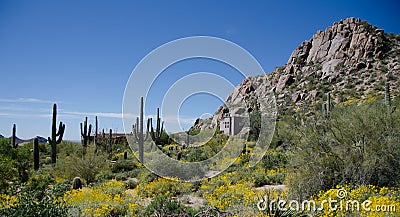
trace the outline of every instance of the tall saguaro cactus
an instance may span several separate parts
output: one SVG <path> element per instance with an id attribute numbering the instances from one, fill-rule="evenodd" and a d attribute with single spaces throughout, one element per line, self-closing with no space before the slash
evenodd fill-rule
<path id="1" fill-rule="evenodd" d="M 55 103 L 53 106 L 52 126 L 52 132 L 51 137 L 52 138 L 48 137 L 48 142 L 51 146 L 51 161 L 54 165 L 56 162 L 56 148 L 57 144 L 61 143 L 65 130 L 65 123 L 64 125 L 61 121 L 58 129 L 58 133 L 57 131 L 56 122 L 57 110 L 57 106 Z M 58 136 L 58 140 L 57 138 Z"/>
<path id="2" fill-rule="evenodd" d="M 161 142 L 160 140 L 162 135 L 164 122 L 161 122 L 161 120 L 159 116 L 159 108 L 157 108 L 157 113 L 156 126 L 156 130 L 154 131 L 152 120 L 150 117 L 151 130 L 150 134 L 152 139 L 156 144 L 160 144 Z"/>
<path id="3" fill-rule="evenodd" d="M 98 119 L 96 115 L 95 120 L 95 132 L 93 142 L 94 142 L 95 150 L 96 152 L 97 148 L 97 142 L 98 128 Z"/>
<path id="4" fill-rule="evenodd" d="M 13 124 L 12 134 L 11 139 L 11 145 L 14 149 L 15 148 L 17 147 L 16 140 L 16 124 Z"/>
<path id="5" fill-rule="evenodd" d="M 108 150 L 111 155 L 113 150 L 112 144 L 113 145 L 112 130 L 111 128 L 109 131 L 109 139 L 108 140 L 109 150 Z"/>
<path id="6" fill-rule="evenodd" d="M 138 144 L 139 146 L 139 161 L 140 159 L 141 163 L 144 163 L 143 159 L 144 145 L 144 141 L 147 140 L 149 132 L 150 119 L 148 119 L 147 128 L 146 134 L 145 132 L 144 134 L 143 125 L 143 120 L 144 116 L 143 111 L 143 97 L 141 97 L 140 106 L 140 117 L 137 117 L 136 124 L 133 125 L 133 128 L 134 138 Z"/>
<path id="7" fill-rule="evenodd" d="M 82 144 L 85 149 L 87 147 L 91 132 L 92 125 L 90 123 L 89 125 L 89 129 L 87 126 L 87 117 L 85 117 L 85 120 L 82 126 L 82 123 L 80 123 L 80 127 L 82 140 Z"/>
<path id="8" fill-rule="evenodd" d="M 34 137 L 33 146 L 33 154 L 34 166 L 34 170 L 38 170 L 39 168 L 39 144 L 37 136 L 35 139 Z"/>

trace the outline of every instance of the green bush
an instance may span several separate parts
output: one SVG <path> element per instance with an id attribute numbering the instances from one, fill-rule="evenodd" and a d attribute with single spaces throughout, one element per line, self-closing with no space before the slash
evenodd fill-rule
<path id="1" fill-rule="evenodd" d="M 86 154 L 82 157 L 82 146 L 77 147 L 78 151 L 76 151 L 67 156 L 60 155 L 55 168 L 54 172 L 60 176 L 69 179 L 71 179 L 78 176 L 86 180 L 87 184 L 96 181 L 96 175 L 107 168 L 107 156 L 99 149 L 95 154 L 95 149 L 93 145 L 89 145 L 86 149 Z"/>
<path id="2" fill-rule="evenodd" d="M 4 207 L 0 208 L 0 216 L 18 217 L 21 216 L 32 217 L 41 216 L 45 217 L 58 216 L 67 216 L 66 208 L 62 200 L 58 200 L 70 187 L 70 183 L 66 182 L 56 183 L 50 174 L 36 174 L 26 183 L 13 185 L 11 189 L 11 196 L 15 196 L 17 199 L 16 203 L 9 207 Z"/>
<path id="3" fill-rule="evenodd" d="M 115 173 L 121 172 L 130 171 L 137 168 L 136 164 L 137 163 L 129 160 L 118 160 L 118 161 L 112 164 L 111 169 L 112 172 Z"/>
<path id="4" fill-rule="evenodd" d="M 278 151 L 271 152 L 273 151 L 268 151 L 264 156 L 262 159 L 262 167 L 267 170 L 272 169 L 276 169 L 283 166 L 284 167 L 288 162 L 288 158 L 286 154 L 282 151 Z"/>
<path id="5" fill-rule="evenodd" d="M 179 216 L 183 217 L 194 216 L 195 212 L 192 208 L 186 207 L 178 201 L 172 200 L 166 196 L 162 195 L 155 198 L 146 208 L 142 214 L 142 216 L 149 216 L 147 217 L 154 216 Z"/>
<path id="6" fill-rule="evenodd" d="M 322 190 L 327 190 L 341 184 L 348 184 L 353 187 L 363 184 L 369 184 L 381 187 L 400 187 L 400 180 L 400 138 L 400 111 L 391 112 L 391 108 L 377 101 L 376 103 L 359 105 L 353 104 L 349 106 L 335 108 L 328 119 L 323 118 L 317 115 L 305 121 L 305 125 L 299 126 L 298 134 L 303 136 L 293 143 L 297 144 L 291 155 L 291 173 L 289 177 L 290 188 L 296 197 L 304 198 L 317 193 Z"/>

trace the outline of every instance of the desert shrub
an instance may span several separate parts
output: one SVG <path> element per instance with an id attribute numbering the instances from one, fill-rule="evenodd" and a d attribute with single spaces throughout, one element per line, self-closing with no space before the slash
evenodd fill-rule
<path id="1" fill-rule="evenodd" d="M 13 182 L 17 180 L 19 178 L 14 174 L 17 174 L 17 169 L 15 168 L 16 162 L 7 156 L 0 154 L 0 193 L 6 193 L 10 184 L 10 182 Z"/>
<path id="2" fill-rule="evenodd" d="M 328 119 L 315 117 L 299 128 L 300 137 L 296 149 L 292 152 L 291 163 L 292 172 L 289 176 L 289 183 L 293 192 L 296 197 L 304 198 L 317 193 L 321 190 L 325 191 L 339 184 L 349 184 L 353 186 L 364 184 L 370 184 L 381 187 L 385 186 L 392 187 L 398 187 L 400 178 L 400 149 L 398 145 L 400 141 L 400 121 L 400 112 L 396 111 L 392 113 L 387 106 L 379 102 L 371 102 L 373 103 L 360 105 L 352 104 L 334 109 Z"/>
<path id="3" fill-rule="evenodd" d="M 283 184 L 285 180 L 286 172 L 281 172 L 273 169 L 271 170 L 265 170 L 260 168 L 255 170 L 250 173 L 249 177 L 245 177 L 242 179 L 247 179 L 254 182 L 254 186 L 256 187 L 260 187 L 266 185 L 272 185 Z"/>
<path id="4" fill-rule="evenodd" d="M 157 175 L 156 175 L 150 171 L 146 169 L 142 170 L 139 174 L 138 177 L 137 177 L 140 183 L 147 183 L 152 182 L 152 181 L 157 179 Z"/>
<path id="5" fill-rule="evenodd" d="M 353 189 L 347 185 L 342 186 L 337 186 L 324 192 L 320 192 L 317 196 L 313 197 L 317 206 L 322 208 L 313 212 L 309 212 L 314 216 L 326 216 L 328 217 L 341 216 L 400 216 L 400 210 L 396 208 L 400 206 L 400 190 L 384 187 L 380 188 L 372 185 L 362 185 Z M 329 203 L 322 203 L 323 200 L 338 200 L 337 204 L 339 208 L 341 200 L 345 207 L 347 201 L 358 201 L 359 204 L 350 205 L 348 209 L 344 207 L 334 210 L 329 207 Z M 367 200 L 371 202 L 368 207 L 371 211 L 364 209 L 361 204 Z M 373 211 L 378 207 L 385 207 L 386 211 L 378 212 Z M 344 192 L 344 198 L 338 198 L 338 192 Z M 388 210 L 391 207 L 395 207 L 395 209 Z"/>
<path id="6" fill-rule="evenodd" d="M 118 160 L 118 161 L 113 164 L 112 163 L 111 170 L 114 173 L 129 171 L 130 171 L 134 169 L 138 168 L 138 162 L 136 162 L 128 160 Z"/>
<path id="7" fill-rule="evenodd" d="M 29 170 L 31 167 L 31 155 L 30 148 L 27 146 L 20 147 L 14 148 L 11 147 L 10 139 L 3 138 L 1 139 L 0 140 L 0 155 L 1 155 L 3 159 L 2 161 L 6 170 L 4 172 L 10 171 L 11 167 L 14 167 L 17 172 L 19 181 L 25 182 L 28 180 L 29 176 Z M 12 180 L 14 176 L 15 175 L 11 175 L 6 178 Z M 7 159 L 9 163 L 3 160 Z"/>
<path id="8" fill-rule="evenodd" d="M 285 167 L 288 162 L 288 159 L 287 154 L 286 154 L 282 151 L 267 151 L 263 157 L 262 160 L 262 167 L 267 170 L 272 169 L 276 169 L 280 167 Z"/>
<path id="9" fill-rule="evenodd" d="M 107 161 L 106 163 L 107 156 L 103 152 L 99 150 L 95 153 L 93 145 L 89 145 L 86 150 L 86 155 L 82 156 L 82 147 L 77 146 L 77 149 L 81 148 L 81 149 L 72 154 L 68 156 L 60 156 L 54 171 L 56 173 L 60 176 L 68 179 L 72 179 L 74 177 L 80 177 L 86 180 L 87 183 L 90 183 L 96 180 L 96 175 L 107 168 Z"/>
<path id="10" fill-rule="evenodd" d="M 106 182 L 102 183 L 92 188 L 85 188 L 74 190 L 69 191 L 65 193 L 63 197 L 65 202 L 69 206 L 68 215 L 89 216 L 122 216 L 128 213 L 129 205 L 129 196 L 126 192 L 126 185 L 122 182 L 113 180 Z"/>
<path id="11" fill-rule="evenodd" d="M 155 198 L 146 208 L 142 214 L 142 216 L 178 216 L 186 217 L 193 216 L 195 212 L 192 208 L 188 207 L 186 207 L 178 201 L 172 200 L 173 199 L 167 197 L 167 195 L 160 195 Z"/>
<path id="12" fill-rule="evenodd" d="M 69 156 L 73 155 L 73 156 L 77 155 L 81 155 L 82 153 L 81 144 L 73 142 L 63 141 L 57 146 L 57 151 L 59 155 L 64 156 Z"/>
<path id="13" fill-rule="evenodd" d="M 95 179 L 96 180 L 102 182 L 100 181 L 115 179 L 115 174 L 111 172 L 112 171 L 108 169 L 108 170 L 101 171 L 100 173 L 96 174 Z"/>
<path id="14" fill-rule="evenodd" d="M 251 188 L 252 184 L 250 183 L 238 183 L 236 184 L 232 184 L 222 185 L 218 187 L 211 193 L 206 192 L 204 196 L 209 204 L 214 207 L 224 210 L 232 209 L 233 207 L 242 206 L 247 207 L 256 204 L 257 196 L 253 188 Z"/>
<path id="15" fill-rule="evenodd" d="M 158 178 L 158 179 L 151 182 L 147 184 L 138 184 L 137 188 L 139 195 L 141 195 L 145 197 L 155 198 L 162 195 L 173 196 L 177 196 L 191 191 L 191 185 L 190 183 L 172 180 L 167 179 L 163 178 Z"/>
<path id="16" fill-rule="evenodd" d="M 5 201 L 0 202 L 0 216 L 33 216 L 67 216 L 66 209 L 63 202 L 60 198 L 63 194 L 71 185 L 67 182 L 56 183 L 50 174 L 36 174 L 29 179 L 27 183 L 18 184 L 12 186 L 10 195 L 0 195 Z"/>

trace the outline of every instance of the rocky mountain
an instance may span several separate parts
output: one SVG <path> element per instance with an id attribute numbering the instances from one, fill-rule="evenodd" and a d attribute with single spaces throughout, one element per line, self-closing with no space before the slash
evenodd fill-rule
<path id="1" fill-rule="evenodd" d="M 328 92 L 335 103 L 339 103 L 352 98 L 363 98 L 373 96 L 383 96 L 386 82 L 390 85 L 393 97 L 400 96 L 400 66 L 399 62 L 400 56 L 400 35 L 388 34 L 383 30 L 371 25 L 366 21 L 353 18 L 348 18 L 335 23 L 324 31 L 318 30 L 310 40 L 302 42 L 292 53 L 285 66 L 277 67 L 270 73 L 247 78 L 226 98 L 226 104 L 236 104 L 245 102 L 248 110 L 259 109 L 257 100 L 272 92 L 276 96 L 277 107 L 281 110 L 299 108 L 322 102 Z M 232 113 L 225 106 L 221 106 L 212 119 L 218 120 L 227 113 Z M 209 127 L 211 120 L 196 120 L 194 128 L 202 128 Z"/>
<path id="2" fill-rule="evenodd" d="M 0 134 L 0 138 L 4 138 L 5 137 Z"/>

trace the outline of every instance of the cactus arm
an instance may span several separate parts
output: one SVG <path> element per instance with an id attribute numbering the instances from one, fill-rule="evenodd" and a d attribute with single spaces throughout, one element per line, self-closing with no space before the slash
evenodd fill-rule
<path id="1" fill-rule="evenodd" d="M 80 126 L 81 136 L 84 136 L 82 123 L 80 123 Z"/>
<path id="2" fill-rule="evenodd" d="M 152 119 L 150 117 L 148 120 L 146 133 L 144 137 L 144 140 L 147 140 L 148 138 L 149 132 L 149 128 L 152 123 Z"/>
<path id="3" fill-rule="evenodd" d="M 163 130 L 164 132 L 164 121 L 162 121 L 162 123 L 160 133 L 160 138 L 162 135 Z"/>
<path id="4" fill-rule="evenodd" d="M 65 128 L 65 124 L 62 124 L 62 122 L 60 122 L 60 126 L 59 130 L 57 134 L 59 135 L 59 137 L 56 142 L 56 144 L 60 144 L 62 140 L 64 134 Z"/>

